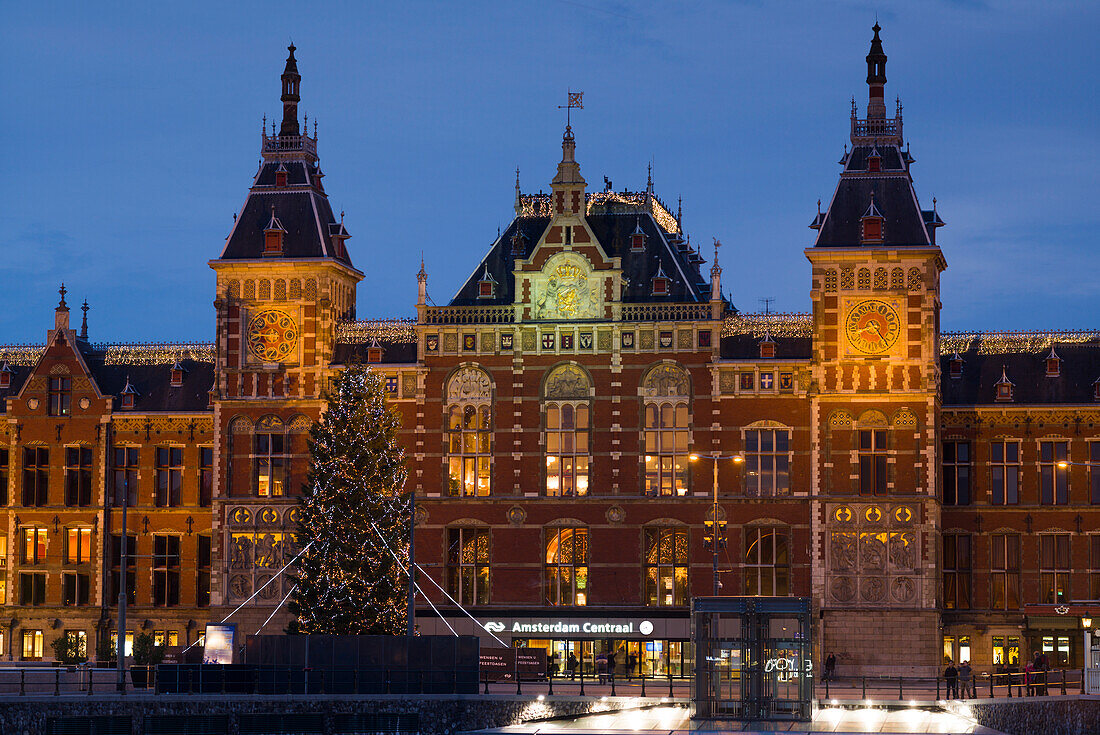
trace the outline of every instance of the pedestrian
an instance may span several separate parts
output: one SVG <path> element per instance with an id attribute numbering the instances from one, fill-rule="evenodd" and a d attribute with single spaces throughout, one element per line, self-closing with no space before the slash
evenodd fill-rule
<path id="1" fill-rule="evenodd" d="M 1027 696 L 1033 696 L 1035 692 L 1034 688 L 1035 678 L 1035 659 L 1031 659 L 1026 665 L 1024 671 L 1024 682 L 1026 689 Z"/>
<path id="2" fill-rule="evenodd" d="M 1048 693 L 1048 673 L 1050 669 L 1050 660 L 1046 652 L 1039 652 L 1036 659 L 1037 683 L 1037 694 L 1045 697 Z"/>
<path id="3" fill-rule="evenodd" d="M 976 697 L 976 693 L 973 687 L 973 670 L 968 660 L 962 662 L 958 670 L 960 684 L 961 698 L 967 698 Z"/>
<path id="4" fill-rule="evenodd" d="M 946 683 L 946 700 L 958 698 L 958 670 L 949 658 L 947 668 L 945 669 L 944 676 Z"/>
<path id="5" fill-rule="evenodd" d="M 637 656 L 633 653 L 628 653 L 626 662 L 627 666 L 627 674 L 628 680 L 632 679 L 633 674 L 635 669 L 637 665 Z"/>
<path id="6" fill-rule="evenodd" d="M 554 652 L 549 655 L 548 661 L 548 670 L 551 677 L 555 676 L 558 672 L 557 664 L 558 658 L 558 654 Z"/>
<path id="7" fill-rule="evenodd" d="M 616 658 L 616 653 L 613 651 L 607 655 L 607 665 L 609 678 L 613 680 L 615 678 Z"/>
<path id="8" fill-rule="evenodd" d="M 835 680 L 836 657 L 831 651 L 826 658 L 823 667 L 822 682 L 831 680 Z"/>
<path id="9" fill-rule="evenodd" d="M 607 655 L 602 653 L 596 657 L 596 670 L 598 682 L 600 684 L 605 684 L 607 677 Z"/>
<path id="10" fill-rule="evenodd" d="M 570 652 L 567 658 L 566 664 L 571 680 L 575 680 L 578 661 L 574 653 Z"/>

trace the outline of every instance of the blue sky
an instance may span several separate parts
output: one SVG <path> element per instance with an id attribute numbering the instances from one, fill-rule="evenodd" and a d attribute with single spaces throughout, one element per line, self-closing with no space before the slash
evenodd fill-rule
<path id="1" fill-rule="evenodd" d="M 810 223 L 818 198 L 829 202 L 848 132 L 849 97 L 866 104 L 865 59 L 876 13 L 889 59 L 887 97 L 901 96 L 922 206 L 935 195 L 946 226 L 938 235 L 949 265 L 943 279 L 944 329 L 1100 328 L 1097 186 L 1100 182 L 1099 3 L 1025 2 L 620 2 L 557 0 L 494 2 L 270 2 L 110 3 L 9 3 L 0 35 L 2 126 L 8 143 L 0 213 L 0 343 L 40 341 L 51 324 L 58 282 L 67 282 L 72 306 L 88 298 L 93 340 L 211 340 L 214 328 L 212 259 L 218 255 L 257 166 L 261 118 L 280 115 L 279 76 L 290 38 L 297 44 L 304 113 L 319 121 L 319 147 L 333 209 L 346 209 L 352 258 L 366 276 L 357 296 L 360 317 L 413 315 L 420 251 L 428 263 L 430 296 L 447 302 L 512 215 L 514 169 L 519 165 L 524 191 L 547 189 L 559 156 L 566 89 L 584 90 L 585 109 L 574 116 L 578 160 L 592 190 L 609 176 L 617 188 L 641 189 L 652 160 L 656 190 L 667 203 L 683 197 L 684 226 L 696 244 L 722 239 L 723 282 L 738 308 L 754 312 L 770 296 L 776 311 L 808 310 Z"/>

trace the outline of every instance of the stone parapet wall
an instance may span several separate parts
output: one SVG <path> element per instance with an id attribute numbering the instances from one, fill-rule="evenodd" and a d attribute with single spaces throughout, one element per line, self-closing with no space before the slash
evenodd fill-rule
<path id="1" fill-rule="evenodd" d="M 1021 700 L 982 700 L 944 704 L 945 709 L 974 720 L 981 725 L 1011 735 L 1087 735 L 1100 733 L 1100 697 L 1094 696 L 1069 697 L 1034 697 Z"/>
<path id="2" fill-rule="evenodd" d="M 940 672 L 939 647 L 939 614 L 934 611 L 883 610 L 826 610 L 818 631 L 821 662 L 831 652 L 837 657 L 837 676 L 935 676 Z"/>

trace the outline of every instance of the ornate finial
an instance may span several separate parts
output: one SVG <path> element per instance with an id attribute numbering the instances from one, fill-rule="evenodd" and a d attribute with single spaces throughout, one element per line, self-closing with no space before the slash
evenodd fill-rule
<path id="1" fill-rule="evenodd" d="M 936 213 L 937 199 L 934 195 L 932 199 L 933 203 L 933 212 Z"/>
<path id="2" fill-rule="evenodd" d="M 857 107 L 854 95 L 851 98 L 851 116 L 854 120 L 857 116 Z"/>
<path id="3" fill-rule="evenodd" d="M 314 128 L 314 139 L 318 138 L 317 137 L 317 121 L 315 117 Z"/>
<path id="4" fill-rule="evenodd" d="M 340 218 L 341 225 L 344 221 L 345 214 L 344 210 L 341 210 L 340 214 Z"/>
<path id="5" fill-rule="evenodd" d="M 566 106 L 558 106 L 558 109 L 567 109 L 567 118 L 566 137 L 572 137 L 571 124 L 571 109 L 575 108 L 579 109 L 583 109 L 583 92 L 572 92 L 571 89 L 568 93 L 568 101 Z"/>
<path id="6" fill-rule="evenodd" d="M 878 23 L 877 17 L 876 16 L 876 21 L 872 29 L 875 35 L 875 38 L 878 38 L 878 35 L 881 30 L 881 28 Z"/>
<path id="7" fill-rule="evenodd" d="M 677 221 L 678 227 L 680 226 L 682 217 L 682 194 L 678 198 L 678 202 L 676 219 Z"/>
<path id="8" fill-rule="evenodd" d="M 652 161 L 647 166 L 647 191 L 651 193 L 653 189 L 652 170 Z"/>
<path id="9" fill-rule="evenodd" d="M 821 204 L 821 200 L 819 197 L 817 200 L 817 213 L 820 218 L 821 213 L 822 214 L 820 206 Z"/>
<path id="10" fill-rule="evenodd" d="M 262 133 L 266 133 L 266 124 L 267 126 L 266 114 L 263 115 L 262 129 L 261 127 Z"/>
<path id="11" fill-rule="evenodd" d="M 60 309 L 66 309 L 67 305 L 65 300 L 65 296 L 67 292 L 67 290 L 63 282 L 62 282 L 60 287 L 58 291 L 60 295 L 60 301 L 58 307 Z"/>
<path id="12" fill-rule="evenodd" d="M 88 328 L 87 315 L 89 308 L 87 300 L 85 299 L 81 307 L 83 315 L 80 338 L 87 339 L 88 333 Z"/>
<path id="13" fill-rule="evenodd" d="M 306 134 L 308 135 L 308 113 L 304 113 L 303 116 L 303 126 L 305 129 Z"/>

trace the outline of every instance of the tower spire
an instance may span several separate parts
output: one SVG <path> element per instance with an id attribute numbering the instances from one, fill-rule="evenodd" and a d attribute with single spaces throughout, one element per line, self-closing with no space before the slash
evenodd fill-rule
<path id="1" fill-rule="evenodd" d="M 297 112 L 297 105 L 300 100 L 299 91 L 300 76 L 297 69 L 294 53 L 296 47 L 291 43 L 288 47 L 289 53 L 284 70 L 281 76 L 282 86 L 283 119 L 279 132 L 280 136 L 296 136 L 300 134 Z"/>
<path id="2" fill-rule="evenodd" d="M 88 336 L 88 326 L 87 315 L 89 308 L 90 308 L 86 299 L 85 299 L 81 307 L 83 313 L 80 337 L 86 340 Z"/>
<path id="3" fill-rule="evenodd" d="M 886 80 L 886 67 L 887 57 L 883 50 L 882 43 L 878 33 L 881 29 L 877 21 L 872 29 L 874 33 L 869 53 L 866 57 L 868 71 L 866 80 L 869 87 L 869 98 L 867 112 L 867 119 L 881 119 L 885 118 L 886 111 L 884 99 L 884 91 Z"/>
<path id="4" fill-rule="evenodd" d="M 515 188 L 515 195 L 514 208 L 516 216 L 519 216 L 522 212 L 521 190 L 520 185 L 520 170 L 518 166 L 515 171 L 516 175 Z"/>

